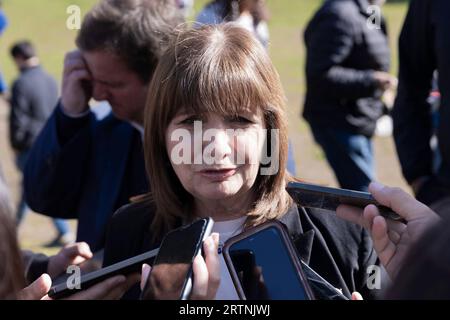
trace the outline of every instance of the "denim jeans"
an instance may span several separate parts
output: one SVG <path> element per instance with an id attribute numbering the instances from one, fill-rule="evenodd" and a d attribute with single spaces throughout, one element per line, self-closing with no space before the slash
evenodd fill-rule
<path id="1" fill-rule="evenodd" d="M 329 163 L 333 170 L 341 188 L 363 191 L 367 191 L 369 183 L 374 180 L 375 173 L 374 166 L 373 150 L 371 139 L 363 135 L 354 134 L 341 130 L 320 126 L 311 125 L 311 129 L 315 140 L 322 148 Z"/>
<path id="2" fill-rule="evenodd" d="M 22 188 L 20 198 L 16 214 L 17 224 L 18 225 L 20 224 L 25 216 L 28 209 L 25 199 L 24 192 Z M 52 221 L 59 235 L 63 235 L 71 231 L 68 224 L 64 219 L 58 219 L 54 218 Z M 23 173 L 27 159 L 28 159 L 29 151 L 25 151 L 18 154 L 16 160 L 16 164 L 19 170 Z"/>

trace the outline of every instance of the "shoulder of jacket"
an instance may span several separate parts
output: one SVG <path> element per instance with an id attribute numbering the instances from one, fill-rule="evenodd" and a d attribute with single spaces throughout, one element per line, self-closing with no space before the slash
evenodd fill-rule
<path id="1" fill-rule="evenodd" d="M 139 201 L 128 204 L 121 207 L 113 214 L 112 219 L 112 223 L 116 224 L 120 224 L 126 222 L 128 225 L 131 220 L 136 224 L 140 224 L 146 221 L 150 222 L 153 217 L 154 213 L 154 208 L 149 202 L 145 201 Z"/>

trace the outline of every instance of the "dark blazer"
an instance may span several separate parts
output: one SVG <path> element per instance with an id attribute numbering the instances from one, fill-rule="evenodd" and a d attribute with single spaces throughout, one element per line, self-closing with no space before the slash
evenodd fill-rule
<path id="1" fill-rule="evenodd" d="M 449 62 L 450 52 L 450 0 L 412 0 L 404 23 L 399 42 L 399 84 L 397 96 L 393 111 L 395 142 L 404 177 L 410 183 L 422 176 L 428 176 L 433 174 L 433 152 L 430 146 L 430 140 L 433 133 L 431 113 L 431 106 L 427 101 L 431 88 L 433 73 L 437 69 L 439 73 L 438 86 L 441 96 L 439 111 L 440 120 L 437 133 L 442 161 L 437 174 L 441 183 L 450 188 L 450 78 L 450 66 Z"/>
<path id="2" fill-rule="evenodd" d="M 279 220 L 286 225 L 302 260 L 324 278 L 337 288 L 341 288 L 344 294 L 349 298 L 354 290 L 369 298 L 375 295 L 366 287 L 367 273 L 367 266 L 377 264 L 377 257 L 372 247 L 372 242 L 365 230 L 358 226 L 346 222 L 338 218 L 334 214 L 323 211 L 293 207 Z M 154 215 L 154 209 L 149 205 L 142 203 L 135 203 L 124 207 L 118 210 L 111 220 L 106 239 L 104 258 L 104 267 L 158 247 L 161 239 L 152 242 L 152 235 L 150 231 L 150 225 Z M 126 294 L 125 299 L 137 299 L 139 295 L 139 287 L 135 286 Z"/>
<path id="3" fill-rule="evenodd" d="M 348 131 L 352 133 L 372 136 L 375 129 L 376 120 L 382 115 L 384 105 L 380 99 L 382 92 L 378 89 L 372 71 L 388 71 L 390 63 L 390 53 L 384 20 L 381 20 L 381 29 L 375 29 L 367 27 L 367 21 L 370 16 L 367 12 L 368 0 L 327 0 L 316 13 L 307 26 L 304 37 L 307 50 L 306 69 L 307 91 L 303 113 L 304 118 L 314 125 L 319 125 Z"/>
<path id="4" fill-rule="evenodd" d="M 109 219 L 118 208 L 127 203 L 130 197 L 148 191 L 148 186 L 143 159 L 140 133 L 128 123 L 118 119 L 112 114 L 99 121 L 92 112 L 83 117 L 75 119 L 65 116 L 58 105 L 31 150 L 24 177 L 24 184 L 27 204 L 35 211 L 53 217 L 72 219 L 78 219 L 77 241 L 86 241 L 94 251 L 103 248 L 106 226 Z"/>

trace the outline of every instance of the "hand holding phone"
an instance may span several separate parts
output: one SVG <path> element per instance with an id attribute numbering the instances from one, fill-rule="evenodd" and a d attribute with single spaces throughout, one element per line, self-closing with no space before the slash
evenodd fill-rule
<path id="1" fill-rule="evenodd" d="M 389 208 L 381 205 L 376 201 L 370 193 L 350 190 L 326 187 L 298 182 L 289 182 L 286 188 L 287 191 L 298 205 L 309 208 L 318 208 L 332 211 L 336 211 L 339 205 L 344 204 L 357 207 L 362 209 L 371 204 L 375 205 L 379 210 L 381 215 L 387 219 L 404 222 L 403 218 Z"/>
<path id="2" fill-rule="evenodd" d="M 65 112 L 70 115 L 78 115 L 84 112 L 88 109 L 88 103 L 92 96 L 92 82 L 91 75 L 86 62 L 80 50 L 75 50 L 66 54 L 64 62 L 64 67 L 62 85 L 62 93 L 61 102 Z"/>
<path id="3" fill-rule="evenodd" d="M 257 300 L 309 300 L 314 298 L 313 294 L 304 274 L 300 261 L 283 225 L 277 221 L 271 221 L 248 230 L 235 237 L 229 239 L 224 245 L 224 258 L 240 299 Z"/>
<path id="4" fill-rule="evenodd" d="M 62 278 L 61 282 L 56 283 L 50 290 L 48 293 L 49 297 L 56 299 L 64 298 L 72 295 L 76 293 L 87 289 L 105 280 L 118 275 L 123 275 L 127 276 L 131 274 L 141 272 L 142 264 L 146 263 L 151 264 L 160 249 L 155 249 L 136 256 L 117 263 L 95 271 L 84 274 L 81 274 L 79 281 L 79 286 L 72 286 L 73 284 L 69 279 Z"/>
<path id="5" fill-rule="evenodd" d="M 174 300 L 178 299 L 185 300 L 189 298 L 193 285 L 193 266 L 194 260 L 201 252 L 203 242 L 211 233 L 213 222 L 212 218 L 203 218 L 191 224 L 174 230 L 168 233 L 164 238 L 161 244 L 159 252 L 156 258 L 142 294 L 141 298 L 147 300 Z"/>

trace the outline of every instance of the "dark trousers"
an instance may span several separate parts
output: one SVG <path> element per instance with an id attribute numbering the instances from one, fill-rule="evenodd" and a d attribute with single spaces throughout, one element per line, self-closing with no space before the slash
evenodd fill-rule
<path id="1" fill-rule="evenodd" d="M 322 148 L 329 163 L 333 170 L 341 188 L 362 191 L 367 191 L 369 183 L 374 180 L 375 173 L 374 166 L 373 149 L 371 139 L 363 135 L 354 134 L 342 130 L 334 129 L 323 126 L 311 125 L 311 129 L 315 140 Z"/>

